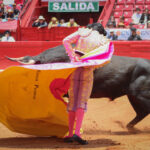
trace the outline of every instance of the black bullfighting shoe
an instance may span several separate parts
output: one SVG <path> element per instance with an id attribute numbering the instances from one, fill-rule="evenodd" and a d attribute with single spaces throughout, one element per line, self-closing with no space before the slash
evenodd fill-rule
<path id="1" fill-rule="evenodd" d="M 87 145 L 89 143 L 85 140 L 84 140 L 79 136 L 75 134 L 74 134 L 72 138 L 74 138 L 72 139 L 82 145 Z"/>
<path id="2" fill-rule="evenodd" d="M 65 143 L 72 143 L 73 141 L 73 137 L 65 137 L 64 140 Z"/>

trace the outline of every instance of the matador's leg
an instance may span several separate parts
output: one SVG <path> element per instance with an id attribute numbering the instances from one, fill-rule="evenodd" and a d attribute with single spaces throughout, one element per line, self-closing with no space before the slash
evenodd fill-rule
<path id="1" fill-rule="evenodd" d="M 69 137 L 72 137 L 73 135 L 73 129 L 75 121 L 75 115 L 77 100 L 76 102 L 78 93 L 79 85 L 79 80 L 80 76 L 81 68 L 78 68 L 71 76 L 70 82 L 71 81 L 70 85 L 69 94 L 69 101 L 68 105 L 69 119 Z"/>
<path id="2" fill-rule="evenodd" d="M 83 70 L 81 74 L 80 75 L 80 82 L 78 96 L 77 103 L 78 101 L 77 105 L 76 118 L 77 119 L 76 122 L 76 127 L 75 134 L 79 136 L 80 136 L 80 130 L 82 123 L 84 115 L 84 111 L 88 110 L 87 109 L 87 102 L 91 94 L 92 89 L 93 85 L 93 68 L 91 67 L 86 68 L 88 67 L 84 68 L 83 69 Z"/>

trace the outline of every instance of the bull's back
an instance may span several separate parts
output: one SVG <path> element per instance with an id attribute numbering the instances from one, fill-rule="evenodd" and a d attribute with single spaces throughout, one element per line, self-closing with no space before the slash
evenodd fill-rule
<path id="1" fill-rule="evenodd" d="M 93 89 L 91 97 L 96 98 L 104 97 L 108 97 L 112 99 L 114 99 L 123 95 L 127 94 L 129 85 L 131 81 L 133 71 L 139 60 L 139 58 L 125 57 L 117 56 L 113 56 L 111 62 L 105 66 L 96 70 L 95 71 L 94 78 L 94 82 Z"/>

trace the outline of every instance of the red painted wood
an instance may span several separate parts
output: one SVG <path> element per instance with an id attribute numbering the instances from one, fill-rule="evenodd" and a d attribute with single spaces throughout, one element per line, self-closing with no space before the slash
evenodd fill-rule
<path id="1" fill-rule="evenodd" d="M 51 48 L 62 44 L 62 41 L 45 42 L 43 41 L 34 41 L 28 42 L 22 41 L 20 42 L 15 42 L 11 43 L 9 42 L 5 43 L 1 42 L 0 49 L 0 69 L 2 69 L 15 65 L 20 65 L 17 63 L 13 62 L 6 59 L 5 56 L 14 57 L 19 57 L 27 55 L 31 55 L 32 56 L 36 55 L 49 48 Z M 124 56 L 136 57 L 150 59 L 150 42 L 148 41 L 144 41 L 140 42 L 136 41 L 135 42 L 129 41 L 114 41 L 115 52 L 114 53 L 115 55 Z"/>

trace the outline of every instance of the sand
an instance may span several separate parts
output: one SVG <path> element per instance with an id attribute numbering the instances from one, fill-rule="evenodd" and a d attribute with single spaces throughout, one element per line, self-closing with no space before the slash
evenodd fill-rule
<path id="1" fill-rule="evenodd" d="M 126 124 L 135 117 L 135 113 L 133 109 L 129 103 L 127 97 L 125 96 L 115 100 L 115 101 L 111 102 L 107 99 L 101 98 L 103 99 L 90 99 L 88 106 L 88 112 L 86 113 L 83 125 L 83 129 L 84 131 L 82 137 L 89 141 L 89 145 L 78 145 L 77 143 L 67 144 L 69 143 L 64 143 L 62 139 L 57 138 L 53 137 L 38 137 L 11 132 L 11 131 L 1 124 L 0 125 L 0 150 L 34 150 L 32 149 L 41 150 L 74 150 L 78 149 L 93 150 L 150 150 L 150 115 L 146 117 L 146 118 L 136 125 L 136 131 L 132 133 L 126 129 Z"/>

